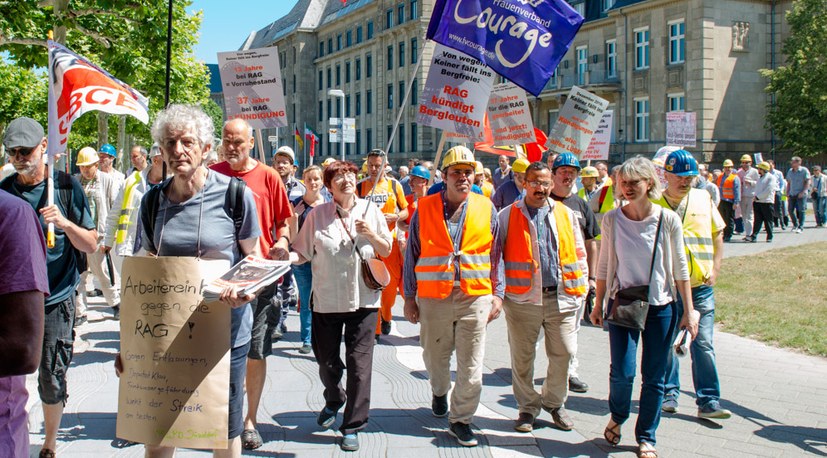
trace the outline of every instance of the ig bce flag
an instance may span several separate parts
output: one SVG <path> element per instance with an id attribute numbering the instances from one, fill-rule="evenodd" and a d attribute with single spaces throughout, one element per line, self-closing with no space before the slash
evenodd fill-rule
<path id="1" fill-rule="evenodd" d="M 426 37 L 478 59 L 498 73 L 536 96 L 541 92 L 573 40 L 584 19 L 563 0 L 437 0 Z"/>

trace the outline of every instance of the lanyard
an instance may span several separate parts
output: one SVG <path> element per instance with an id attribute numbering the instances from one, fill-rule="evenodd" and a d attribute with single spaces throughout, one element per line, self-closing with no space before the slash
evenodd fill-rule
<path id="1" fill-rule="evenodd" d="M 452 258 L 451 262 L 461 254 L 461 243 L 464 224 L 466 218 L 467 204 L 467 200 L 460 205 L 460 217 L 458 223 L 458 229 L 455 235 L 451 236 L 448 223 L 452 215 L 448 215 L 448 206 L 445 197 L 445 192 L 444 189 L 441 193 L 442 203 L 443 203 L 444 223 L 451 239 L 453 248 Z"/>

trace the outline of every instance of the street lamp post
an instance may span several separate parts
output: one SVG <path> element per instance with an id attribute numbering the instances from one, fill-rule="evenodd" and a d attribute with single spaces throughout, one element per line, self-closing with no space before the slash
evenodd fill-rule
<path id="1" fill-rule="evenodd" d="M 339 129 L 341 143 L 340 144 L 340 148 L 341 160 L 344 161 L 345 159 L 345 139 L 344 135 L 345 101 L 345 95 L 343 91 L 339 89 L 328 89 L 328 96 L 339 97 L 341 101 L 340 107 L 341 105 L 340 118 L 340 131 Z"/>

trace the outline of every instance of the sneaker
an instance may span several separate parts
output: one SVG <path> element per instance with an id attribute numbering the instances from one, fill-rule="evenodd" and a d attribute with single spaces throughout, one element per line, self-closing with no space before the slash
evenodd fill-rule
<path id="1" fill-rule="evenodd" d="M 676 413 L 678 408 L 678 403 L 677 399 L 671 398 L 667 398 L 663 400 L 661 411 L 668 413 Z"/>
<path id="2" fill-rule="evenodd" d="M 433 416 L 438 417 L 447 417 L 449 409 L 448 404 L 447 394 L 442 396 L 438 396 L 434 395 L 432 401 L 432 412 Z"/>
<path id="3" fill-rule="evenodd" d="M 77 328 L 78 327 L 86 323 L 87 323 L 88 319 L 86 315 L 84 315 L 76 317 L 73 327 Z"/>
<path id="4" fill-rule="evenodd" d="M 451 436 L 455 437 L 460 445 L 467 447 L 474 447 L 478 445 L 478 441 L 471 430 L 470 425 L 463 423 L 457 422 L 455 423 L 451 423 L 448 432 Z"/>
<path id="5" fill-rule="evenodd" d="M 794 231 L 794 233 L 798 233 L 799 234 L 803 232 L 803 229 L 799 228 L 796 228 Z"/>
<path id="6" fill-rule="evenodd" d="M 389 335 L 391 331 L 392 327 L 391 322 L 389 321 L 382 320 L 381 323 L 381 334 L 385 335 Z"/>
<path id="7" fill-rule="evenodd" d="M 121 320 L 120 319 L 120 305 L 117 305 L 113 307 L 113 319 L 117 321 Z"/>
<path id="8" fill-rule="evenodd" d="M 317 424 L 323 428 L 328 429 L 335 421 L 338 410 L 332 410 L 326 407 L 320 411 L 317 420 Z"/>
<path id="9" fill-rule="evenodd" d="M 515 423 L 514 429 L 519 432 L 523 432 L 527 433 L 533 431 L 533 426 L 535 418 L 532 414 L 525 412 L 521 412 L 518 417 Z"/>
<path id="10" fill-rule="evenodd" d="M 589 385 L 581 380 L 576 376 L 572 376 L 568 378 L 569 390 L 576 393 L 585 393 L 589 390 Z"/>
<path id="11" fill-rule="evenodd" d="M 299 351 L 300 354 L 309 354 L 312 352 L 312 348 L 310 344 L 303 344 Z"/>
<path id="12" fill-rule="evenodd" d="M 100 297 L 103 295 L 102 290 L 98 289 L 94 289 L 91 291 L 89 291 L 86 293 L 87 297 Z"/>
<path id="13" fill-rule="evenodd" d="M 277 327 L 273 329 L 271 337 L 273 341 L 277 341 L 281 339 L 283 336 L 283 332 L 278 328 L 280 327 Z"/>
<path id="14" fill-rule="evenodd" d="M 359 451 L 359 441 L 357 433 L 351 433 L 349 434 L 345 434 L 342 439 L 341 446 L 340 446 L 343 451 Z"/>
<path id="15" fill-rule="evenodd" d="M 549 409 L 545 409 L 551 414 L 553 421 L 554 425 L 559 429 L 565 431 L 570 431 L 573 427 L 573 423 L 565 408 L 561 406 L 561 407 Z"/>
<path id="16" fill-rule="evenodd" d="M 698 409 L 698 417 L 708 419 L 729 419 L 732 414 L 730 410 L 722 408 L 717 401 L 713 401 Z"/>

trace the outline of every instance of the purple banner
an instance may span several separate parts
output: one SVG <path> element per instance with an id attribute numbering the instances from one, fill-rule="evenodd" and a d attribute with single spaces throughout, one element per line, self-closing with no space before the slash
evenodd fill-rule
<path id="1" fill-rule="evenodd" d="M 479 59 L 498 73 L 536 96 L 540 93 L 571 44 L 584 19 L 563 0 L 436 0 L 432 17 L 428 29 L 427 38 Z"/>

